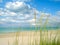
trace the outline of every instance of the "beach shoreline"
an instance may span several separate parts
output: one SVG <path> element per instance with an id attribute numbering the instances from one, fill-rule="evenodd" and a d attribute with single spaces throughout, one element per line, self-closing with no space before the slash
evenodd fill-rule
<path id="1" fill-rule="evenodd" d="M 40 31 L 21 31 L 21 32 L 11 32 L 11 33 L 4 33 L 4 34 L 0 34 L 0 45 L 4 45 L 5 44 L 5 45 L 8 45 L 8 40 L 10 42 L 10 45 L 12 45 L 13 43 L 16 40 L 17 37 L 19 40 L 18 41 L 19 42 L 19 45 L 23 44 L 24 45 L 25 44 L 25 45 L 28 45 L 28 43 L 32 43 L 35 39 L 39 43 L 40 40 Z M 58 37 L 60 33 L 59 32 L 60 32 L 60 30 L 52 30 L 50 31 L 50 30 L 48 32 L 47 31 L 42 31 L 42 37 L 44 41 L 46 39 L 50 40 L 50 38 L 54 39 L 57 33 L 57 37 L 56 38 L 60 38 Z M 49 37 L 47 38 L 47 37 Z M 50 37 L 51 36 L 51 37 Z M 24 44 L 23 43 L 24 43 Z"/>

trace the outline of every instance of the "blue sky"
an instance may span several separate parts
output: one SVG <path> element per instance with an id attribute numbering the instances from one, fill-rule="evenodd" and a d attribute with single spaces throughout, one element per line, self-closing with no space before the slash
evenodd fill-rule
<path id="1" fill-rule="evenodd" d="M 60 1 L 58 0 L 57 1 L 51 0 L 53 1 L 49 0 L 32 0 L 30 1 L 24 1 L 26 2 L 33 7 L 40 11 L 48 12 L 54 14 L 55 12 L 60 10 Z M 10 2 L 14 0 L 2 0 L 4 1 L 0 2 L 0 7 L 4 7 L 7 2 Z M 52 11 L 51 12 L 51 10 L 52 10 Z"/>
<path id="2" fill-rule="evenodd" d="M 39 10 L 47 12 L 55 13 L 55 12 L 60 10 L 60 1 L 52 1 L 44 0 L 46 1 L 41 0 L 43 1 L 39 0 L 35 0 L 31 2 L 33 6 Z"/>
<path id="3" fill-rule="evenodd" d="M 1 24 L 0 28 L 2 26 L 6 26 L 6 25 L 11 27 L 12 26 L 23 26 L 27 25 L 28 26 L 33 25 L 31 26 L 40 25 L 38 22 L 39 22 L 40 15 L 44 14 L 45 15 L 50 15 L 49 21 L 47 22 L 49 22 L 48 25 L 50 26 L 56 26 L 60 25 L 60 20 L 59 22 L 60 18 L 60 0 L 0 0 L 0 26 Z M 36 23 L 37 22 L 35 25 L 34 13 L 34 10 L 35 10 L 37 14 L 36 18 L 37 17 Z M 43 17 L 44 20 L 42 22 L 47 18 L 45 17 Z M 55 24 L 56 24 L 57 25 L 55 25 Z"/>

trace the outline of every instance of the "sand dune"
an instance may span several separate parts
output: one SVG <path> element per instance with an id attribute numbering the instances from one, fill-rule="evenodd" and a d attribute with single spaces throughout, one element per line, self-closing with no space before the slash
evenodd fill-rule
<path id="1" fill-rule="evenodd" d="M 40 39 L 40 31 L 35 32 L 37 31 L 20 31 L 22 32 L 18 32 L 8 33 L 0 34 L 0 45 L 9 45 L 7 44 L 11 45 L 15 45 L 16 40 L 18 43 L 18 45 L 32 45 L 30 44 L 34 43 L 35 39 L 39 45 Z M 53 30 L 49 31 L 48 32 L 46 31 L 42 31 L 42 36 L 41 36 L 43 40 L 53 40 L 55 37 L 56 35 L 56 39 L 60 37 L 59 36 L 60 32 L 59 34 L 60 30 Z"/>

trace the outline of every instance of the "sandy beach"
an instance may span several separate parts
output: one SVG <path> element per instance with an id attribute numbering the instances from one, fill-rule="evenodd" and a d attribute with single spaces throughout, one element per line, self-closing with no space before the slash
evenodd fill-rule
<path id="1" fill-rule="evenodd" d="M 0 34 L 0 45 L 15 45 L 16 40 L 18 43 L 18 45 L 31 45 L 32 43 L 36 43 L 34 41 L 36 40 L 38 44 L 39 45 L 40 39 L 40 31 L 35 32 L 37 31 L 22 31 L 20 32 L 15 32 L 11 33 L 13 32 L 9 33 L 4 33 Z M 42 31 L 42 36 L 41 36 L 43 40 L 47 40 L 48 41 L 49 40 L 53 40 L 56 36 L 56 40 L 57 38 L 58 40 L 60 33 L 59 34 L 60 30 L 49 30 L 48 32 L 46 31 Z"/>

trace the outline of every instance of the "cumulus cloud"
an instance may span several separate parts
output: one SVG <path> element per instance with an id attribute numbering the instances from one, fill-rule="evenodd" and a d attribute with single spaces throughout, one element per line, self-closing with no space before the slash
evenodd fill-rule
<path id="1" fill-rule="evenodd" d="M 24 13 L 22 12 L 29 13 L 30 9 L 31 9 L 30 5 L 26 4 L 23 2 L 9 2 L 7 3 L 6 4 L 6 9 L 7 9 L 14 12 L 19 12 Z"/>
<path id="2" fill-rule="evenodd" d="M 48 26 L 53 26 L 51 25 L 56 26 L 54 25 L 60 23 L 59 21 L 60 17 L 56 16 L 52 16 L 50 13 L 46 13 L 36 10 L 38 9 L 33 8 L 29 5 L 24 2 L 21 2 L 18 1 L 14 2 L 7 2 L 4 9 L 2 8 L 0 8 L 0 24 L 4 23 L 6 26 L 6 24 L 11 25 L 15 24 L 14 25 L 14 26 L 17 25 L 17 26 L 20 25 L 35 25 L 33 26 L 37 25 L 40 26 L 40 19 L 42 14 L 42 19 L 43 17 L 42 22 L 46 21 L 47 16 L 50 15 L 48 22 Z M 36 13 L 36 18 L 37 18 L 35 21 L 34 17 L 34 13 Z M 59 11 L 60 12 L 59 10 L 57 14 L 59 15 Z M 34 22 L 36 21 L 36 23 Z M 57 20 L 57 21 L 56 22 L 56 20 Z"/>
<path id="3" fill-rule="evenodd" d="M 4 9 L 2 8 L 0 8 L 0 22 L 10 23 L 8 22 L 13 23 L 19 24 L 24 23 L 28 23 L 29 21 L 27 20 L 31 20 L 32 17 L 33 19 L 33 15 L 34 11 L 33 13 L 33 8 L 29 7 L 31 6 L 23 2 L 9 2 L 7 3 L 6 4 Z"/>
<path id="4" fill-rule="evenodd" d="M 60 11 L 57 11 L 56 13 L 59 17 L 60 15 Z"/>

